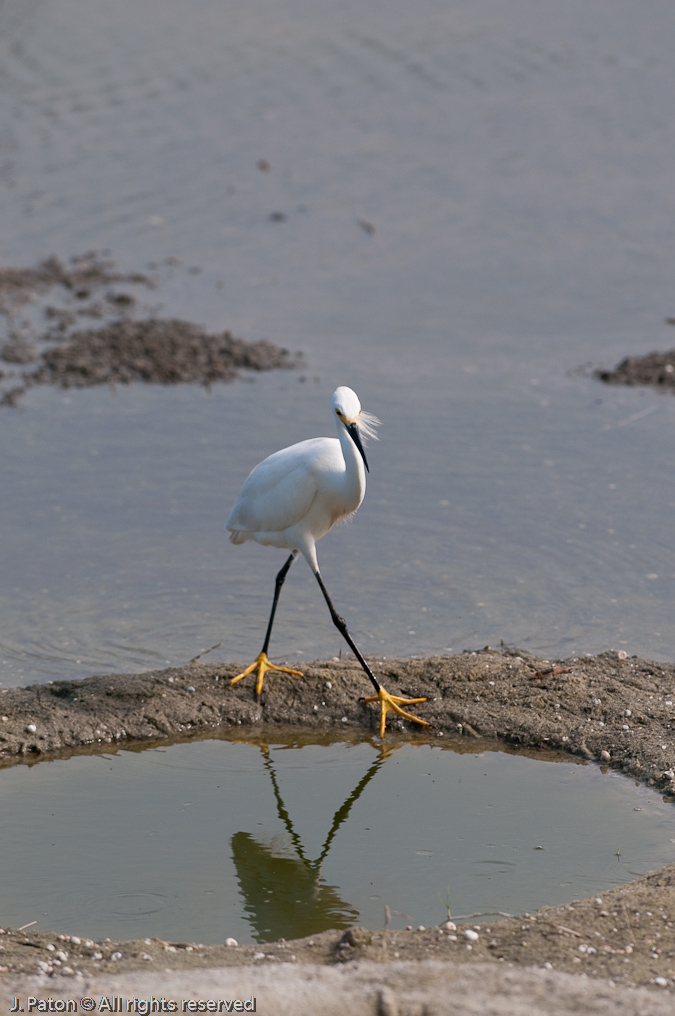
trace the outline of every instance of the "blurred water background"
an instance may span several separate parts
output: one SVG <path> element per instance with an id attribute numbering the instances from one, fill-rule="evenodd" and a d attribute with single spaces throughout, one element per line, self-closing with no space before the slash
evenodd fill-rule
<path id="1" fill-rule="evenodd" d="M 0 411 L 0 679 L 4 685 L 179 664 L 220 640 L 212 659 L 250 661 L 259 650 L 281 552 L 228 544 L 223 523 L 241 482 L 260 457 L 304 437 L 332 433 L 329 396 L 338 384 L 350 384 L 382 422 L 380 444 L 371 446 L 368 494 L 355 522 L 332 533 L 318 548 L 325 582 L 367 655 L 426 655 L 503 642 L 555 657 L 612 648 L 673 660 L 675 400 L 650 391 L 604 387 L 579 365 L 612 366 L 625 355 L 675 345 L 666 317 L 674 313 L 675 9 L 663 0 L 537 0 L 340 0 L 115 0 L 0 0 L 0 259 L 4 265 L 32 265 L 47 255 L 107 250 L 124 272 L 160 265 L 161 283 L 150 299 L 156 312 L 305 351 L 306 368 L 213 388 L 32 389 L 16 408 Z M 310 574 L 301 562 L 286 583 L 271 651 L 276 659 L 332 658 L 342 646 Z"/>

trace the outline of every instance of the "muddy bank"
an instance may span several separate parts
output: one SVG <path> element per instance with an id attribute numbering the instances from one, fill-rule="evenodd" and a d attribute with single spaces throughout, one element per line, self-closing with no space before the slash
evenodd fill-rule
<path id="1" fill-rule="evenodd" d="M 302 357 L 265 340 L 250 342 L 233 337 L 229 331 L 213 335 L 197 324 L 173 318 L 159 318 L 154 307 L 144 304 L 143 291 L 159 289 L 164 276 L 155 264 L 153 273 L 119 273 L 111 260 L 90 252 L 65 264 L 53 255 L 34 268 L 0 268 L 0 405 L 13 406 L 30 387 L 49 383 L 65 389 L 138 382 L 162 384 L 195 383 L 206 385 L 234 380 L 244 370 L 292 369 L 300 365 Z M 168 258 L 163 265 L 165 271 L 180 265 L 176 259 Z M 83 328 L 84 321 L 99 320 L 98 326 Z"/>
<path id="2" fill-rule="evenodd" d="M 630 356 L 623 359 L 614 370 L 599 369 L 594 372 L 596 377 L 607 384 L 638 386 L 650 386 L 662 390 L 675 390 L 675 349 L 667 352 L 653 352 L 640 356 Z"/>
<path id="3" fill-rule="evenodd" d="M 454 963 L 532 966 L 609 978 L 616 982 L 675 988 L 675 868 L 674 864 L 598 897 L 521 916 L 470 915 L 455 929 L 330 931 L 297 941 L 245 946 L 208 945 L 159 941 L 103 942 L 6 929 L 0 937 L 0 974 L 40 974 L 53 978 L 144 970 L 180 970 L 279 963 L 333 965 L 432 960 Z M 623 770 L 671 798 L 675 793 L 675 748 L 673 743 L 675 666 L 611 654 L 557 661 L 538 659 L 520 650 L 486 650 L 453 656 L 412 660 L 370 660 L 390 692 L 429 699 L 416 712 L 435 725 L 429 733 L 397 720 L 388 736 L 392 742 L 407 740 L 496 738 L 513 745 L 560 749 Z M 267 675 L 260 703 L 255 700 L 252 677 L 231 687 L 228 680 L 240 669 L 234 665 L 200 663 L 145 674 L 101 676 L 0 692 L 0 743 L 2 764 L 33 763 L 53 755 L 117 745 L 167 740 L 227 731 L 271 739 L 290 723 L 309 733 L 336 730 L 372 737 L 379 723 L 375 711 L 359 699 L 370 691 L 365 677 L 352 659 L 306 664 L 303 679 Z M 467 926 L 477 932 L 472 942 L 463 937 Z"/>
<path id="4" fill-rule="evenodd" d="M 387 730 L 406 733 L 406 737 L 495 738 L 517 745 L 559 749 L 618 768 L 669 795 L 675 794 L 675 665 L 605 654 L 559 661 L 539 660 L 523 651 L 487 649 L 453 656 L 398 660 L 371 658 L 371 665 L 390 693 L 428 698 L 415 709 L 434 726 L 428 734 L 389 714 Z M 316 730 L 361 730 L 369 736 L 377 731 L 378 712 L 360 699 L 371 692 L 369 683 L 355 660 L 351 659 L 304 664 L 304 679 L 268 674 L 259 703 L 254 696 L 252 676 L 231 687 L 229 680 L 241 669 L 239 665 L 194 663 L 185 667 L 128 675 L 109 675 L 1 691 L 0 696 L 0 759 L 6 763 L 86 745 L 155 740 L 206 732 L 210 729 L 246 727 L 273 730 L 276 725 L 290 725 Z"/>

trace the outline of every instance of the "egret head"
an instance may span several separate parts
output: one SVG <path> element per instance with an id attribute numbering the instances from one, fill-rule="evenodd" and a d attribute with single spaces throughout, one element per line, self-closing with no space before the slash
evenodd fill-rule
<path id="1" fill-rule="evenodd" d="M 337 420 L 343 425 L 354 442 L 363 459 L 366 470 L 370 471 L 368 465 L 363 446 L 363 441 L 369 437 L 377 439 L 376 428 L 380 421 L 374 416 L 362 410 L 360 402 L 355 392 L 350 387 L 340 386 L 334 393 L 332 399 L 332 407 Z"/>

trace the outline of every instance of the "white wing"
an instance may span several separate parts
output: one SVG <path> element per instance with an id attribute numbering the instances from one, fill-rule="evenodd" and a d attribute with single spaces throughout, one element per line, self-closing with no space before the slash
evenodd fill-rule
<path id="1" fill-rule="evenodd" d="M 344 461 L 338 439 L 315 438 L 294 445 L 276 452 L 257 465 L 246 480 L 227 520 L 226 529 L 247 532 L 280 532 L 298 523 L 308 511 L 320 488 L 321 481 L 327 472 L 344 471 Z"/>

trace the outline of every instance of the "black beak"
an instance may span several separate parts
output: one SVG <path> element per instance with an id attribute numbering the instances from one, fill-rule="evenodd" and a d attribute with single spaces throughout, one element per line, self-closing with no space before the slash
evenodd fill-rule
<path id="1" fill-rule="evenodd" d="M 359 434 L 358 428 L 356 423 L 347 425 L 347 430 L 361 455 L 367 472 L 369 472 L 369 467 Z"/>

